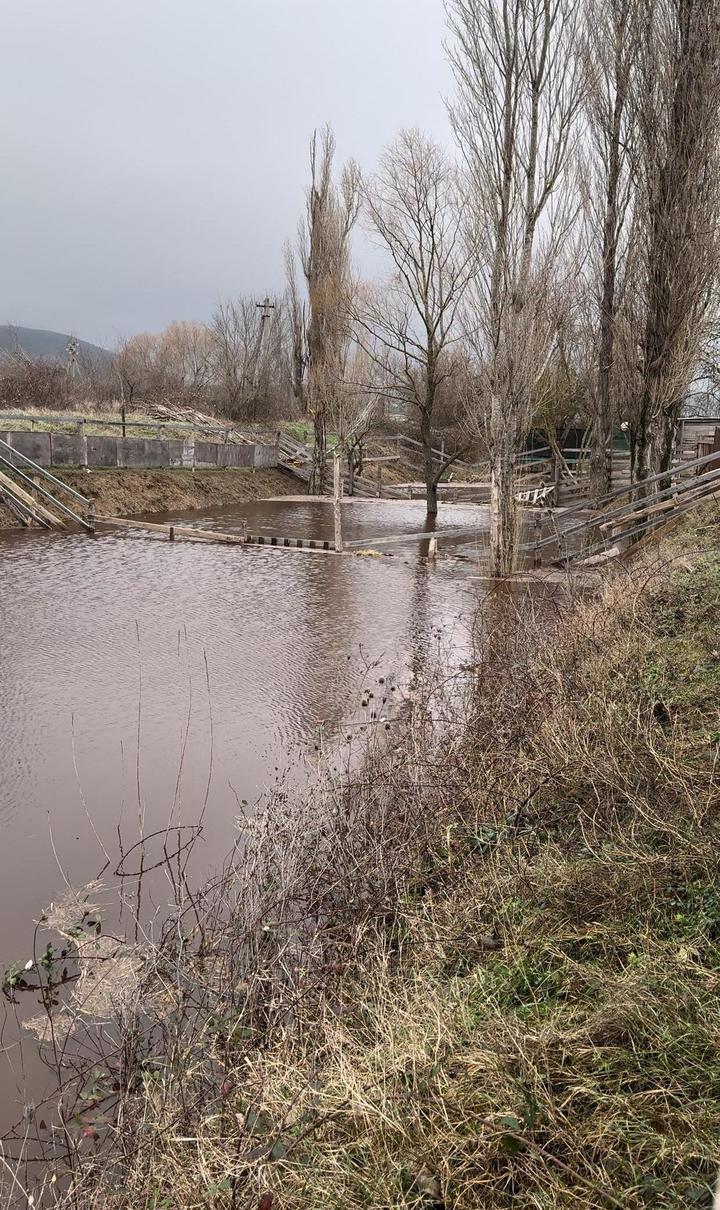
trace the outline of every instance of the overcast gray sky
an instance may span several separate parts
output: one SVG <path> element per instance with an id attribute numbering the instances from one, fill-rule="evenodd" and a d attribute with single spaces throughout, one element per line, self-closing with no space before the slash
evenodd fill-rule
<path id="1" fill-rule="evenodd" d="M 0 190 L 0 321 L 67 331 L 108 345 L 137 330 L 158 330 L 174 318 L 208 319 L 219 297 L 244 292 L 262 294 L 282 287 L 282 243 L 295 230 L 307 175 L 307 147 L 312 128 L 330 119 L 337 133 L 339 161 L 353 155 L 368 169 L 399 128 L 416 124 L 445 143 L 450 141 L 443 99 L 452 89 L 443 51 L 444 15 L 442 0 L 15 0 L 0 9 L 0 143 L 3 169 Z"/>

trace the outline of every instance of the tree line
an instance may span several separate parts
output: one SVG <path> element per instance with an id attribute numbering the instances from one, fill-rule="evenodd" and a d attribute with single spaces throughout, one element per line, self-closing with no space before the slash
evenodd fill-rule
<path id="1" fill-rule="evenodd" d="M 401 131 L 369 174 L 352 161 L 337 171 L 335 139 L 329 126 L 311 137 L 305 210 L 295 239 L 285 246 L 285 293 L 272 299 L 238 298 L 219 305 L 209 324 L 175 323 L 159 335 L 140 334 L 123 343 L 108 363 L 86 369 L 98 397 L 188 402 L 246 422 L 293 414 L 311 416 L 316 437 L 311 491 L 325 490 L 329 452 L 338 464 L 392 401 L 414 418 L 423 448 L 428 513 L 437 512 L 437 485 L 449 462 L 468 449 L 480 449 L 490 465 L 492 570 L 503 575 L 513 568 L 517 546 L 515 466 L 531 429 L 540 430 L 558 453 L 564 423 L 579 416 L 590 432 L 591 486 L 597 500 L 609 489 L 612 428 L 622 422 L 629 432 L 633 481 L 642 495 L 647 479 L 671 466 L 678 419 L 695 382 L 717 378 L 720 183 L 717 128 L 720 109 L 720 0 L 447 0 L 447 52 L 455 80 L 455 95 L 447 102 L 455 148 L 446 149 L 417 129 Z M 385 252 L 386 271 L 378 281 L 362 281 L 353 264 L 353 236 L 361 225 Z M 455 440 L 443 461 L 433 452 L 439 416 L 455 425 Z"/>
<path id="2" fill-rule="evenodd" d="M 486 448 L 490 464 L 492 566 L 497 575 L 512 570 L 517 548 L 515 465 L 531 428 L 540 426 L 555 446 L 563 421 L 577 414 L 587 420 L 592 436 L 592 489 L 598 500 L 610 487 L 610 448 L 613 425 L 622 422 L 630 435 L 632 477 L 641 496 L 650 488 L 646 481 L 671 467 L 678 420 L 695 381 L 713 375 L 717 340 L 720 197 L 717 126 L 720 109 L 720 0 L 447 0 L 449 56 L 457 89 L 448 107 L 457 150 L 454 157 L 416 129 L 402 132 L 367 178 L 351 165 L 335 193 L 329 184 L 332 141 L 326 133 L 318 188 L 314 172 L 308 207 L 309 246 L 323 243 L 324 224 L 343 238 L 331 239 L 324 277 L 312 280 L 310 320 L 329 339 L 309 350 L 308 393 L 318 432 L 329 405 L 342 409 L 345 385 L 357 377 L 357 350 L 365 394 L 388 392 L 414 409 L 424 445 L 428 512 L 436 512 L 439 465 L 431 450 L 437 394 L 452 380 L 463 429 Z M 359 214 L 387 253 L 391 271 L 379 285 L 352 281 L 347 267 L 346 230 Z"/>

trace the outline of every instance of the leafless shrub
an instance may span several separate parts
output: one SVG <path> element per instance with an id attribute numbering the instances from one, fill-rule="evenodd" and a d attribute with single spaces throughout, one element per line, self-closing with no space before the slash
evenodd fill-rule
<path id="1" fill-rule="evenodd" d="M 67 407 L 71 396 L 71 385 L 66 369 L 60 362 L 48 359 L 31 357 L 19 349 L 5 354 L 0 358 L 0 397 L 4 408 L 59 410 Z"/>

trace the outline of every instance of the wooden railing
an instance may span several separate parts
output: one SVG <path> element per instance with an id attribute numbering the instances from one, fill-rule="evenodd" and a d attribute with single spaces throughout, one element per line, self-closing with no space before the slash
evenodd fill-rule
<path id="1" fill-rule="evenodd" d="M 56 477 L 52 473 L 17 450 L 0 438 L 0 466 L 5 469 L 1 473 L 0 489 L 11 499 L 14 509 L 26 514 L 38 523 L 47 526 L 58 520 L 56 513 L 69 518 L 89 532 L 94 532 L 95 522 L 93 504 L 89 499 Z M 58 491 L 69 497 L 84 511 L 83 515 L 58 498 Z M 33 507 L 33 496 L 38 496 L 51 506 L 51 511 L 39 506 Z M 52 485 L 53 491 L 38 481 Z M 26 471 L 32 471 L 32 478 Z"/>
<path id="2" fill-rule="evenodd" d="M 570 538 L 576 539 L 603 531 L 610 531 L 588 549 L 578 543 L 578 549 L 567 553 L 563 557 L 564 561 L 589 556 L 607 549 L 610 544 L 624 541 L 650 529 L 670 511 L 683 512 L 703 498 L 720 490 L 720 470 L 717 451 L 688 462 L 681 462 L 665 471 L 649 476 L 639 486 L 654 489 L 657 484 L 667 484 L 634 501 L 626 499 L 616 507 L 604 512 L 606 506 L 628 495 L 628 485 L 613 489 L 595 502 L 593 513 L 554 533 L 536 541 L 524 544 L 522 550 L 537 551 L 555 545 L 562 548 Z M 582 501 L 567 509 L 563 517 L 563 521 L 574 514 L 587 513 L 587 501 Z"/>

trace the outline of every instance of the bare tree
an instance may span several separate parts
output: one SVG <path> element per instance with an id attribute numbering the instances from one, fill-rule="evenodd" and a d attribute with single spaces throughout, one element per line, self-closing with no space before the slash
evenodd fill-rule
<path id="1" fill-rule="evenodd" d="M 310 163 L 311 181 L 307 195 L 306 218 L 301 222 L 299 236 L 301 262 L 307 285 L 309 312 L 307 331 L 307 403 L 314 418 L 315 440 L 312 473 L 309 486 L 310 493 L 322 493 L 325 485 L 327 412 L 332 405 L 332 396 L 337 383 L 343 379 L 342 364 L 349 337 L 347 308 L 351 285 L 350 260 L 350 235 L 358 214 L 359 198 L 359 176 L 357 166 L 351 162 L 343 170 L 339 187 L 333 181 L 335 138 L 329 125 L 321 133 L 315 132 L 310 145 Z"/>
<path id="2" fill-rule="evenodd" d="M 285 303 L 288 317 L 292 392 L 298 408 L 301 412 L 305 412 L 305 374 L 308 360 L 307 343 L 307 318 L 305 301 L 301 298 L 298 287 L 295 256 L 291 244 L 285 243 L 284 255 L 286 274 L 286 284 Z"/>
<path id="3" fill-rule="evenodd" d="M 180 401 L 199 402 L 206 397 L 212 382 L 212 366 L 213 336 L 211 330 L 204 324 L 186 321 L 174 321 L 160 334 L 156 359 L 162 363 L 167 380 L 169 392 Z"/>
<path id="4" fill-rule="evenodd" d="M 260 332 L 260 315 L 253 299 L 246 298 L 222 302 L 213 314 L 211 322 L 213 375 L 221 395 L 223 410 L 233 418 L 244 417 L 249 409 L 253 388 L 253 359 Z"/>
<path id="5" fill-rule="evenodd" d="M 122 408 L 132 408 L 140 400 L 146 400 L 156 394 L 157 380 L 156 355 L 158 343 L 158 337 L 152 333 L 144 332 L 135 335 L 120 343 L 115 354 L 114 365 L 120 388 Z"/>
<path id="6" fill-rule="evenodd" d="M 61 409 L 68 405 L 70 395 L 71 383 L 64 366 L 57 360 L 30 356 L 17 343 L 15 348 L 0 355 L 0 402 L 6 406 L 39 408 L 44 410 Z"/>
<path id="7" fill-rule="evenodd" d="M 583 290 L 577 287 L 579 272 L 577 255 L 570 254 L 556 269 L 555 277 L 545 292 L 544 305 L 546 313 L 547 337 L 551 350 L 535 383 L 531 398 L 531 427 L 549 447 L 557 469 L 571 474 L 574 458 L 567 459 L 564 447 L 567 434 L 582 411 L 586 399 L 588 370 L 583 329 L 582 303 L 584 299 Z"/>
<path id="8" fill-rule="evenodd" d="M 289 389 L 285 351 L 285 319 L 282 301 L 275 298 L 268 310 L 249 296 L 223 302 L 217 309 L 211 322 L 213 379 L 219 392 L 223 411 L 232 418 L 255 421 L 262 410 L 265 414 L 277 411 L 276 404 L 280 399 L 287 409 Z"/>
<path id="9" fill-rule="evenodd" d="M 368 433 L 379 408 L 381 396 L 381 388 L 377 368 L 368 357 L 361 345 L 353 343 L 346 352 L 343 362 L 343 377 L 335 383 L 327 416 L 328 423 L 332 432 L 334 526 L 335 548 L 338 552 L 343 550 L 342 522 L 343 462 L 347 459 L 351 489 L 354 475 L 353 462 L 356 451 Z"/>
<path id="10" fill-rule="evenodd" d="M 583 62 L 585 74 L 585 113 L 591 138 L 590 143 L 591 166 L 587 210 L 592 252 L 590 264 L 593 277 L 591 288 L 597 314 L 597 337 L 595 381 L 589 396 L 592 428 L 591 490 L 596 500 L 611 489 L 612 426 L 617 414 L 618 395 L 616 378 L 615 351 L 619 307 L 621 302 L 628 256 L 628 222 L 633 197 L 631 159 L 637 141 L 632 102 L 633 75 L 637 56 L 637 0 L 586 0 L 583 40 Z"/>
<path id="11" fill-rule="evenodd" d="M 393 269 L 382 289 L 365 289 L 354 310 L 358 337 L 373 363 L 385 372 L 385 393 L 419 410 L 428 515 L 437 513 L 437 484 L 448 462 L 435 463 L 432 443 L 433 417 L 438 394 L 452 367 L 448 349 L 460 332 L 456 322 L 462 298 L 475 268 L 475 250 L 462 240 L 462 190 L 457 170 L 441 148 L 418 130 L 404 130 L 384 154 L 377 173 L 363 185 L 364 209 L 371 228 L 389 254 Z"/>
<path id="12" fill-rule="evenodd" d="M 485 269 L 475 289 L 475 313 L 470 329 L 477 348 L 490 405 L 481 400 L 480 420 L 487 418 L 491 469 L 491 559 L 494 575 L 505 575 L 514 568 L 517 523 L 514 490 L 516 454 L 527 428 L 534 390 L 552 353 L 554 336 L 544 301 L 554 261 L 571 227 L 566 186 L 580 92 L 576 45 L 579 0 L 448 0 L 449 27 L 453 38 L 449 51 L 459 93 L 450 115 L 471 182 L 469 222 L 485 251 Z"/>
<path id="13" fill-rule="evenodd" d="M 718 229 L 720 217 L 720 178 L 718 158 L 717 126 L 720 109 L 720 0 L 642 0 L 639 13 L 639 71 L 637 102 L 640 143 L 638 171 L 639 206 L 643 209 L 645 261 L 641 284 L 644 316 L 639 367 L 640 388 L 632 429 L 633 475 L 640 484 L 652 473 L 666 470 L 671 466 L 676 425 L 697 364 L 702 337 L 718 269 Z"/>

